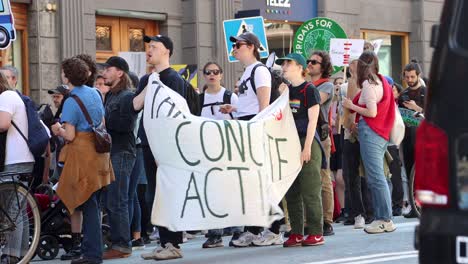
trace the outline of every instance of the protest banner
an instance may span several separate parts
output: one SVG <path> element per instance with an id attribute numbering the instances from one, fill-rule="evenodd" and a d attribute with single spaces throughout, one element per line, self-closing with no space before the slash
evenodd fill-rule
<path id="1" fill-rule="evenodd" d="M 362 54 L 364 47 L 364 39 L 342 39 L 332 38 L 330 41 L 330 55 L 333 66 L 349 66 L 350 58 L 358 57 Z"/>
<path id="2" fill-rule="evenodd" d="M 251 121 L 223 120 L 218 121 L 191 115 L 183 98 L 175 92 L 161 83 L 157 74 L 153 73 L 150 77 L 145 103 L 144 124 L 150 146 L 158 165 L 156 191 L 152 214 L 152 223 L 174 230 L 198 230 L 220 228 L 232 226 L 269 226 L 274 220 L 284 217 L 278 205 L 293 182 L 301 168 L 300 156 L 301 152 L 300 142 L 289 105 L 289 96 L 287 91 L 277 100 Z"/>

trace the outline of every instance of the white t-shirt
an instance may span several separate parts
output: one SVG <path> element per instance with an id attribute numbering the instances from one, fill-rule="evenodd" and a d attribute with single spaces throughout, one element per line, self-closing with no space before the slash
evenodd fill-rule
<path id="1" fill-rule="evenodd" d="M 212 105 L 214 106 L 209 106 L 203 107 L 201 114 L 202 117 L 206 117 L 211 119 L 220 120 L 228 120 L 232 119 L 230 115 L 228 114 L 224 114 L 219 111 L 220 107 L 219 105 Z M 223 100 L 224 94 L 226 90 L 223 86 L 218 93 L 214 94 L 210 94 L 205 91 L 204 94 L 204 105 L 206 105 L 214 103 L 218 103 L 223 104 Z M 238 96 L 234 93 L 232 93 L 231 98 L 231 104 L 235 106 L 238 102 Z"/>
<path id="2" fill-rule="evenodd" d="M 259 103 L 256 92 L 253 89 L 251 85 L 250 80 L 245 81 L 250 78 L 252 70 L 255 66 L 262 62 L 256 62 L 246 67 L 244 72 L 239 82 L 239 99 L 237 105 L 237 111 L 236 116 L 239 117 L 245 116 L 254 115 L 258 114 L 259 110 Z M 269 71 L 265 66 L 260 66 L 256 68 L 254 75 L 254 82 L 257 89 L 261 87 L 271 87 L 271 76 Z M 242 84 L 246 84 L 243 90 Z"/>
<path id="3" fill-rule="evenodd" d="M 5 165 L 15 164 L 17 163 L 34 162 L 34 158 L 27 145 L 25 140 L 12 124 L 8 130 L 6 144 L 6 150 Z M 14 91 L 4 91 L 0 96 L 0 111 L 6 112 L 12 115 L 12 120 L 26 137 L 28 137 L 28 123 L 25 105 L 19 95 Z"/>

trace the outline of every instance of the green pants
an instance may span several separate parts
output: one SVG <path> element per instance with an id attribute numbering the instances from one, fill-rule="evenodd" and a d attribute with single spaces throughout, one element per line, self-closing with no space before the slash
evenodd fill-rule
<path id="1" fill-rule="evenodd" d="M 286 194 L 286 198 L 289 216 L 292 230 L 292 234 L 303 234 L 304 226 L 304 207 L 305 205 L 306 220 L 309 234 L 314 235 L 323 235 L 323 221 L 322 198 L 321 190 L 322 186 L 320 170 L 321 171 L 322 153 L 318 142 L 314 138 L 311 151 L 311 159 L 308 163 L 304 163 L 299 174 Z M 301 146 L 304 147 L 305 138 L 300 138 Z"/>

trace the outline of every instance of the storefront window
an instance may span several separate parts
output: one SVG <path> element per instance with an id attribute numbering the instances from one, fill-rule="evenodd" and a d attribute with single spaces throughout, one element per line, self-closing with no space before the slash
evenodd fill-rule
<path id="1" fill-rule="evenodd" d="M 377 54 L 379 59 L 379 70 L 381 74 L 392 77 L 396 82 L 401 83 L 401 75 L 403 67 L 408 63 L 408 35 L 405 33 L 377 31 L 363 31 L 363 38 L 369 41 L 382 40 L 382 43 L 380 49 Z"/>
<path id="2" fill-rule="evenodd" d="M 299 28 L 300 24 L 277 23 L 273 22 L 265 22 L 265 26 L 268 44 L 269 50 L 271 52 L 275 52 L 277 57 L 281 57 L 293 52 L 293 45 L 294 35 L 297 29 Z"/>

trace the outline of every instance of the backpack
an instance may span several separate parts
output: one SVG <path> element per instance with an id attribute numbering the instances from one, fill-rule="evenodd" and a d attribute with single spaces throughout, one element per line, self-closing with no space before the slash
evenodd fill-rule
<path id="1" fill-rule="evenodd" d="M 186 101 L 191 113 L 198 116 L 200 115 L 201 111 L 200 97 L 199 95 L 192 85 L 185 79 L 181 77 L 184 81 L 185 85 L 184 97 Z"/>
<path id="2" fill-rule="evenodd" d="M 272 70 L 272 69 L 261 63 L 256 65 L 255 65 L 251 72 L 251 73 L 250 77 L 243 82 L 244 86 L 246 82 L 250 81 L 251 86 L 256 95 L 257 93 L 254 76 L 255 72 L 257 68 L 262 66 L 267 68 L 270 73 L 271 77 L 271 89 L 270 100 L 270 104 L 272 103 L 280 96 L 279 87 L 284 80 L 283 79 L 280 75 L 280 74 Z"/>
<path id="3" fill-rule="evenodd" d="M 39 107 L 37 112 L 38 112 L 39 117 L 49 129 L 50 129 L 52 125 L 53 125 L 55 120 L 54 115 L 51 108 L 49 104 L 41 104 Z"/>
<path id="4" fill-rule="evenodd" d="M 330 131 L 330 128 L 328 120 L 320 109 L 316 128 L 319 135 L 321 141 L 322 141 L 326 140 L 329 135 Z M 307 100 L 307 96 L 306 92 L 307 88 L 311 85 L 308 81 L 306 85 L 301 91 L 304 95 L 305 100 L 304 104 L 306 108 L 308 107 Z"/>
<path id="5" fill-rule="evenodd" d="M 49 142 L 49 137 L 47 132 L 41 121 L 37 112 L 37 109 L 33 101 L 27 96 L 23 95 L 18 92 L 25 106 L 28 122 L 28 139 L 22 132 L 12 120 L 12 124 L 17 130 L 21 135 L 26 142 L 30 150 L 34 157 L 41 157 L 44 153 Z"/>
<path id="6" fill-rule="evenodd" d="M 223 96 L 223 102 L 217 102 L 208 104 L 204 104 L 204 93 L 202 93 L 198 96 L 200 96 L 200 114 L 198 115 L 201 115 L 201 112 L 204 107 L 209 107 L 217 105 L 230 104 L 231 104 L 232 91 L 225 89 Z M 229 113 L 229 114 L 233 120 L 234 119 L 232 113 Z M 212 114 L 214 115 L 213 111 Z"/>

